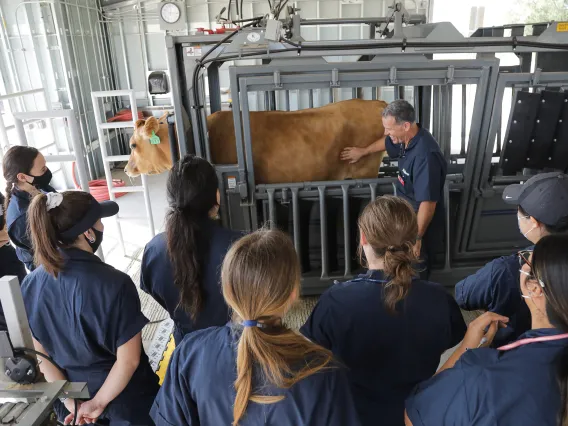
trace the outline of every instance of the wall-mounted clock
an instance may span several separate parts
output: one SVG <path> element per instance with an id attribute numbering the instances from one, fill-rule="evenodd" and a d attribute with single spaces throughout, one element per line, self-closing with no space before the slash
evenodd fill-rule
<path id="1" fill-rule="evenodd" d="M 160 29 L 168 31 L 187 30 L 186 13 L 186 5 L 184 1 L 180 0 L 164 0 L 158 7 L 159 13 Z"/>
<path id="2" fill-rule="evenodd" d="M 181 11 L 179 5 L 175 3 L 166 2 L 162 4 L 160 11 L 160 15 L 163 20 L 169 24 L 173 24 L 180 20 L 181 15 Z"/>

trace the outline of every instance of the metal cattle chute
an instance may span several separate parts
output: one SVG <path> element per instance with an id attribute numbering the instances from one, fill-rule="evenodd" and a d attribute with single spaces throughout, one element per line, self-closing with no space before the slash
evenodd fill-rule
<path id="1" fill-rule="evenodd" d="M 446 223 L 444 246 L 440 247 L 432 279 L 449 286 L 471 273 L 490 258 L 509 253 L 526 244 L 517 228 L 514 208 L 503 204 L 501 193 L 507 184 L 524 181 L 532 174 L 549 169 L 565 169 L 568 164 L 547 159 L 567 153 L 568 139 L 558 140 L 547 156 L 546 164 L 521 163 L 512 173 L 505 166 L 506 154 L 522 148 L 520 137 L 502 146 L 502 136 L 509 133 L 508 108 L 515 114 L 515 101 L 521 92 L 562 91 L 568 86 L 568 73 L 550 68 L 561 59 L 565 63 L 568 35 L 557 23 L 534 26 L 532 36 L 523 36 L 524 26 L 478 31 L 466 39 L 450 23 L 422 24 L 423 20 L 402 14 L 389 38 L 345 41 L 302 41 L 298 31 L 304 21 L 293 16 L 284 22 L 288 39 L 273 36 L 274 22 L 263 20 L 232 35 L 166 36 L 176 115 L 184 108 L 191 112 L 191 140 L 178 128 L 179 151 L 182 155 L 191 151 L 210 160 L 206 115 L 223 109 L 221 85 L 229 85 L 236 136 L 238 165 L 216 165 L 222 192 L 222 222 L 233 229 L 254 230 L 266 224 L 287 230 L 292 236 L 303 267 L 303 290 L 305 294 L 319 294 L 336 279 L 347 279 L 360 270 L 355 254 L 358 241 L 356 219 L 365 203 L 379 195 L 393 192 L 397 164 L 386 158 L 376 179 L 272 184 L 260 185 L 255 182 L 250 125 L 250 110 L 293 110 L 322 106 L 328 103 L 351 98 L 394 100 L 403 97 L 415 105 L 419 122 L 435 136 L 449 164 L 445 193 Z M 501 66 L 497 53 L 514 53 L 521 59 L 518 66 Z M 375 18 L 368 24 L 375 27 L 383 18 Z M 568 112 L 564 104 L 557 112 L 559 116 Z"/>

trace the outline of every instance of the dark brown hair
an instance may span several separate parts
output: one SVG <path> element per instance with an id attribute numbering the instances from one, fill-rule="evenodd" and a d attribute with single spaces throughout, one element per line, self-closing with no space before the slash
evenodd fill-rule
<path id="1" fill-rule="evenodd" d="M 6 181 L 5 197 L 5 208 L 7 210 L 12 193 L 13 188 L 18 182 L 17 174 L 22 173 L 29 174 L 35 160 L 39 153 L 39 152 L 36 148 L 25 146 L 13 146 L 5 153 L 3 160 L 3 174 Z"/>
<path id="2" fill-rule="evenodd" d="M 366 206 L 359 219 L 358 225 L 376 256 L 384 259 L 384 272 L 389 281 L 384 288 L 384 299 L 386 307 L 392 312 L 396 311 L 396 304 L 405 298 L 408 293 L 412 279 L 416 272 L 413 266 L 418 260 L 414 254 L 413 249 L 418 230 L 416 215 L 409 203 L 401 198 L 389 195 L 385 195 L 372 201 Z M 359 246 L 360 259 L 362 263 L 363 249 Z"/>
<path id="3" fill-rule="evenodd" d="M 209 218 L 210 212 L 217 204 L 218 179 L 214 168 L 208 161 L 193 155 L 187 155 L 175 164 L 170 172 L 167 184 L 167 193 L 170 209 L 167 214 L 166 221 L 166 230 L 167 248 L 173 271 L 175 285 L 179 291 L 180 297 L 179 305 L 195 320 L 203 305 L 203 292 L 201 283 L 203 264 L 208 251 L 209 242 L 201 230 L 202 226 Z"/>
<path id="4" fill-rule="evenodd" d="M 568 333 L 568 283 L 566 279 L 568 275 L 568 235 L 564 234 L 544 236 L 535 246 L 531 261 L 534 278 L 543 282 L 544 286 L 543 290 L 546 298 L 546 312 L 550 323 L 564 333 Z M 568 426 L 568 346 L 558 359 L 558 379 L 561 396 L 561 404 L 558 419 L 558 426 Z"/>
<path id="5" fill-rule="evenodd" d="M 260 320 L 267 325 L 279 324 L 266 330 L 256 327 L 245 327 L 239 339 L 237 351 L 237 378 L 234 385 L 236 390 L 233 425 L 237 425 L 239 421 L 244 415 L 249 401 L 267 404 L 281 401 L 284 396 L 265 396 L 253 394 L 253 368 L 260 368 L 267 381 L 281 389 L 287 389 L 303 379 L 326 368 L 332 359 L 331 352 L 311 342 L 302 336 L 280 324 L 280 315 L 288 310 L 293 293 L 300 290 L 300 267 L 298 258 L 292 242 L 288 236 L 280 231 L 262 229 L 242 238 L 234 244 L 225 257 L 222 270 L 222 286 L 224 298 L 233 311 L 233 320 L 238 323 L 244 320 Z"/>
<path id="6" fill-rule="evenodd" d="M 34 262 L 37 266 L 43 265 L 46 271 L 56 278 L 63 266 L 63 259 L 57 248 L 62 247 L 68 247 L 78 239 L 68 240 L 60 238 L 60 233 L 69 229 L 83 218 L 89 209 L 93 198 L 89 193 L 78 191 L 67 191 L 62 193 L 63 199 L 60 205 L 47 211 L 47 195 L 42 193 L 37 195 L 32 199 L 28 212 L 28 225 L 34 251 Z"/>

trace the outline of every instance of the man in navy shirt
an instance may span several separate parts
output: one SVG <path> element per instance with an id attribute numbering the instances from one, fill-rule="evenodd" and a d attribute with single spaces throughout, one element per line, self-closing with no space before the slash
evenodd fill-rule
<path id="1" fill-rule="evenodd" d="M 372 153 L 386 150 L 389 158 L 398 160 L 398 180 L 395 184 L 397 195 L 409 201 L 417 213 L 418 229 L 414 251 L 424 262 L 421 278 L 428 279 L 430 273 L 432 257 L 436 248 L 443 239 L 444 227 L 444 218 L 443 191 L 447 170 L 447 163 L 440 149 L 438 144 L 429 131 L 421 127 L 415 120 L 415 111 L 412 105 L 404 100 L 397 100 L 392 102 L 383 110 L 382 119 L 385 130 L 385 136 L 365 148 L 351 147 L 344 149 L 341 154 L 341 159 L 355 164 L 361 157 Z"/>

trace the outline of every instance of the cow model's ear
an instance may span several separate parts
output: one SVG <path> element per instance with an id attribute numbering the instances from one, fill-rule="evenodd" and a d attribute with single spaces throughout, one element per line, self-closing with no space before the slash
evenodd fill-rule
<path id="1" fill-rule="evenodd" d="M 146 121 L 147 120 L 145 120 L 140 119 L 135 122 L 135 129 L 137 129 L 144 125 Z"/>
<path id="2" fill-rule="evenodd" d="M 151 136 L 152 132 L 158 132 L 159 128 L 159 124 L 157 119 L 155 117 L 151 117 L 146 120 L 145 124 L 144 131 L 148 136 Z"/>

